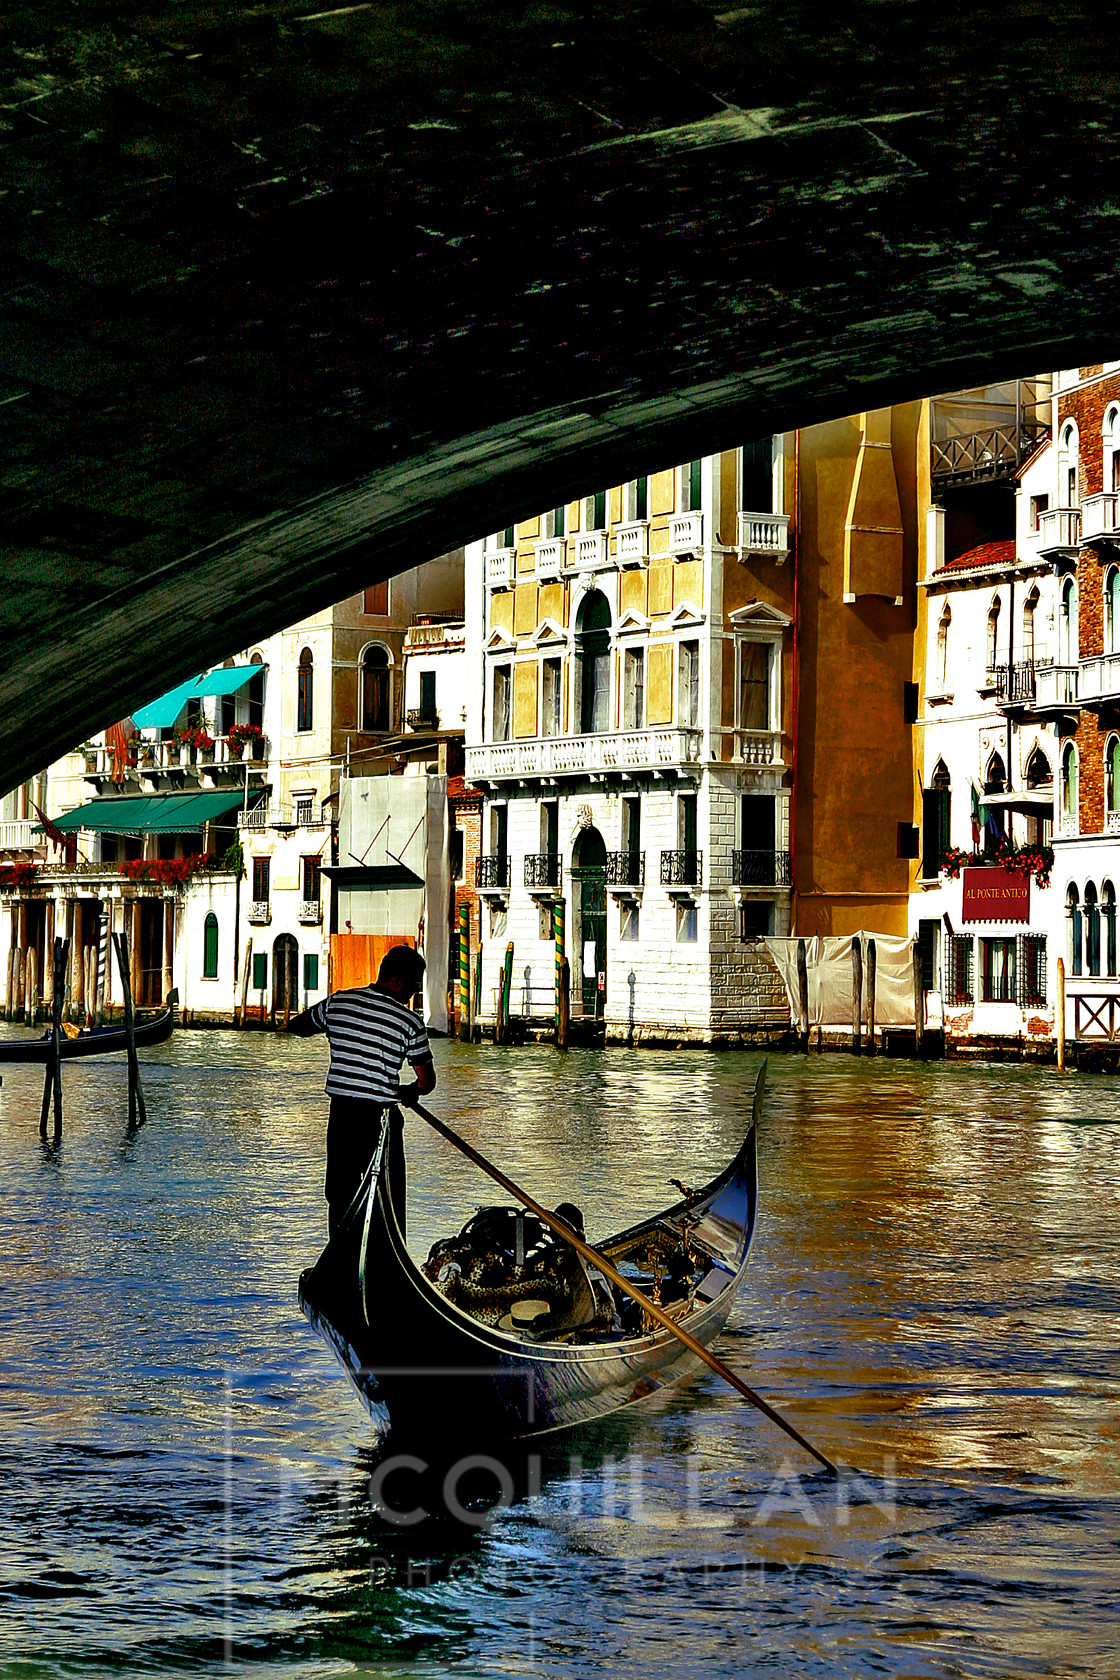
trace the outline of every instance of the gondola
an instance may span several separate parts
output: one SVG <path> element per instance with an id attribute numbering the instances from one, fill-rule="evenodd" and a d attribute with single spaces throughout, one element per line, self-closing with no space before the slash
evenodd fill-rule
<path id="1" fill-rule="evenodd" d="M 408 1253 L 389 1195 L 384 1141 L 345 1220 L 315 1265 L 299 1281 L 299 1304 L 312 1326 L 335 1353 L 381 1433 L 446 1442 L 450 1437 L 516 1441 L 599 1419 L 698 1369 L 700 1362 L 667 1331 L 650 1325 L 619 1291 L 614 1307 L 631 1307 L 639 1322 L 587 1325 L 588 1302 L 577 1290 L 565 1317 L 545 1319 L 544 1327 L 485 1323 L 449 1296 Z M 705 1347 L 723 1330 L 745 1270 L 756 1223 L 756 1130 L 764 1088 L 764 1068 L 758 1076 L 749 1128 L 734 1161 L 704 1189 L 691 1191 L 670 1207 L 597 1245 L 600 1252 L 656 1299 Z M 611 1287 L 599 1282 L 600 1303 Z M 514 1219 L 516 1210 L 491 1210 Z"/>
<path id="2" fill-rule="evenodd" d="M 113 1025 L 83 1031 L 73 1039 L 63 1034 L 60 1038 L 60 1056 L 63 1060 L 121 1052 L 127 1050 L 127 1037 L 124 1025 Z M 23 1039 L 0 1039 L 0 1062 L 10 1063 L 15 1062 L 45 1064 L 49 1058 L 51 1035 L 49 1031 L 40 1037 Z M 136 1048 L 140 1049 L 164 1042 L 171 1036 L 174 1026 L 175 1003 L 173 999 L 164 1010 L 149 1019 L 135 1022 L 134 1034 Z"/>

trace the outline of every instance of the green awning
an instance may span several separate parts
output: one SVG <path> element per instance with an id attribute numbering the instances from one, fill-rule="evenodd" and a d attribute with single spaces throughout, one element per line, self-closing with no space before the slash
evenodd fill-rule
<path id="1" fill-rule="evenodd" d="M 237 692 L 255 677 L 262 675 L 265 668 L 263 664 L 251 664 L 244 666 L 223 667 L 182 683 L 156 700 L 132 713 L 133 722 L 139 729 L 172 727 L 189 700 L 205 697 L 223 696 Z"/>
<path id="2" fill-rule="evenodd" d="M 141 795 L 98 798 L 57 818 L 55 826 L 65 832 L 75 832 L 81 829 L 131 835 L 153 832 L 175 833 L 199 831 L 206 822 L 216 820 L 243 804 L 243 791 L 229 790 L 186 794 Z"/>

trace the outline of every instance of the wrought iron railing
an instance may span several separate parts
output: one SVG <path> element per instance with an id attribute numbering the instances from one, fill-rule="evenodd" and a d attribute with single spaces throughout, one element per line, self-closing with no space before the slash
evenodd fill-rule
<path id="1" fill-rule="evenodd" d="M 511 862 L 509 856 L 504 854 L 492 854 L 479 857 L 476 861 L 476 885 L 481 888 L 509 888 L 511 884 Z"/>
<path id="2" fill-rule="evenodd" d="M 606 884 L 612 886 L 643 886 L 645 881 L 645 852 L 626 851 L 607 854 L 605 860 Z"/>
<path id="3" fill-rule="evenodd" d="M 698 885 L 702 884 L 703 854 L 699 850 L 662 850 L 661 857 L 660 879 L 662 885 Z"/>
<path id="4" fill-rule="evenodd" d="M 319 899 L 301 901 L 299 908 L 298 917 L 299 922 L 304 925 L 316 925 L 322 922 L 322 905 Z"/>
<path id="5" fill-rule="evenodd" d="M 407 710 L 405 716 L 407 726 L 413 729 L 438 727 L 438 713 L 434 707 L 427 708 L 421 707 Z"/>
<path id="6" fill-rule="evenodd" d="M 743 849 L 732 852 L 732 884 L 767 886 L 777 885 L 786 886 L 790 884 L 790 855 L 787 851 L 750 849 Z"/>
<path id="7" fill-rule="evenodd" d="M 271 922 L 271 912 L 269 900 L 255 901 L 250 902 L 248 914 L 248 920 L 251 924 L 266 925 Z"/>
<path id="8" fill-rule="evenodd" d="M 527 888 L 558 887 L 560 874 L 560 861 L 558 855 L 553 853 L 526 854 L 524 861 L 524 883 Z"/>

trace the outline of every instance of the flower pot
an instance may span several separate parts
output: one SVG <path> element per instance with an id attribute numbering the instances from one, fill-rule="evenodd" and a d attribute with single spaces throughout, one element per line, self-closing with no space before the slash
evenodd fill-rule
<path id="1" fill-rule="evenodd" d="M 228 754 L 230 761 L 241 761 L 244 756 L 244 741 L 232 741 L 228 743 Z"/>

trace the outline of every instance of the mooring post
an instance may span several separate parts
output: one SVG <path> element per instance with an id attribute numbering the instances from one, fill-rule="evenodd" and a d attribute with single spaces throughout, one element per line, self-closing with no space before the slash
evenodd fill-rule
<path id="1" fill-rule="evenodd" d="M 799 1007 L 801 1020 L 799 1032 L 799 1049 L 801 1053 L 808 1055 L 810 1027 L 809 1020 L 808 981 L 806 951 L 806 943 L 803 937 L 797 941 L 796 956 Z"/>
<path id="2" fill-rule="evenodd" d="M 569 1039 L 570 1001 L 570 964 L 566 957 L 561 961 L 558 1000 L 557 1023 L 557 1047 L 567 1048 Z"/>
<path id="3" fill-rule="evenodd" d="M 1056 1017 L 1055 1021 L 1057 1066 L 1059 1072 L 1064 1072 L 1066 1060 L 1066 981 L 1064 960 L 1058 957 L 1056 969 Z"/>
<path id="4" fill-rule="evenodd" d="M 28 949 L 27 958 L 27 974 L 25 1024 L 33 1027 L 35 1020 L 38 990 L 37 981 L 37 952 L 35 947 L 31 945 Z"/>
<path id="5" fill-rule="evenodd" d="M 247 997 L 253 957 L 253 942 L 251 938 L 247 940 L 244 956 L 241 982 L 239 1007 L 235 1013 L 235 1026 L 239 1029 L 246 1027 L 247 1011 Z"/>
<path id="6" fill-rule="evenodd" d="M 506 1043 L 510 1042 L 510 1020 L 514 951 L 514 942 L 508 944 L 503 967 L 502 1000 L 503 1037 L 502 1042 Z"/>
<path id="7" fill-rule="evenodd" d="M 146 1120 L 146 1107 L 143 1094 L 135 1045 L 135 1027 L 132 988 L 129 967 L 129 950 L 125 935 L 114 935 L 114 944 L 116 949 L 124 999 L 125 1023 L 128 1064 L 129 1098 L 129 1128 L 144 1124 Z"/>
<path id="8" fill-rule="evenodd" d="M 858 938 L 853 938 L 851 943 L 852 963 L 852 1053 L 857 1056 L 861 1055 L 862 1045 L 862 952 Z"/>
<path id="9" fill-rule="evenodd" d="M 920 1060 L 924 1053 L 924 1031 L 925 1021 L 924 992 L 922 980 L 922 971 L 921 954 L 916 939 L 912 949 L 912 963 L 915 1021 L 915 1047 L 916 1055 Z"/>
<path id="10" fill-rule="evenodd" d="M 473 1042 L 477 1031 L 478 1037 L 481 1042 L 481 1028 L 479 1024 L 481 1009 L 482 976 L 483 968 L 483 952 L 481 936 L 481 910 L 480 913 L 480 937 L 478 946 L 475 954 L 474 975 L 472 994 L 473 999 L 471 1017 L 471 1041 Z"/>
<path id="11" fill-rule="evenodd" d="M 461 1043 L 470 1041 L 470 907 L 467 901 L 459 906 L 459 1008 L 458 1037 Z"/>
<path id="12" fill-rule="evenodd" d="M 9 947 L 7 966 L 7 975 L 5 1005 L 5 1016 L 10 1022 L 14 1017 L 16 989 L 15 971 L 16 967 L 16 948 L 14 944 Z"/>
<path id="13" fill-rule="evenodd" d="M 109 979 L 109 931 L 112 913 L 111 901 L 107 901 L 99 919 L 97 983 L 95 1002 L 95 1025 L 100 1027 L 104 1023 L 107 996 L 110 990 Z"/>
<path id="14" fill-rule="evenodd" d="M 867 967 L 866 982 L 867 1004 L 867 1026 L 868 1032 L 867 1053 L 873 1056 L 875 1052 L 875 1027 L 877 962 L 876 941 L 870 937 L 867 944 Z"/>
<path id="15" fill-rule="evenodd" d="M 555 1021 L 558 1046 L 560 1042 L 561 992 L 561 978 L 565 960 L 565 918 L 566 914 L 565 901 L 561 896 L 553 899 L 553 918 L 555 985 Z"/>

